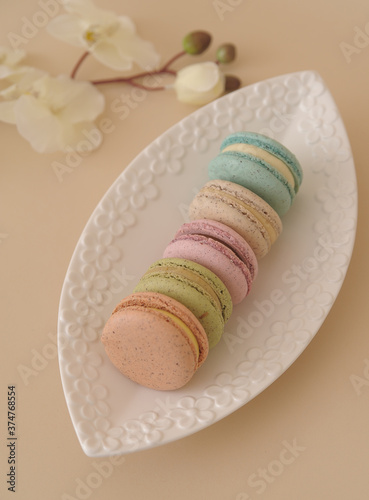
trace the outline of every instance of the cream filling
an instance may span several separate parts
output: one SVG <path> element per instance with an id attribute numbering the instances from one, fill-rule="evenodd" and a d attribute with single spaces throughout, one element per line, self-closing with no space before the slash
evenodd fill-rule
<path id="1" fill-rule="evenodd" d="M 272 154 L 254 145 L 241 143 L 237 143 L 228 146 L 222 150 L 222 152 L 231 151 L 241 152 L 252 155 L 267 162 L 274 168 L 284 177 L 293 190 L 295 187 L 295 183 L 294 178 L 290 170 L 286 164 L 281 160 Z"/>
<path id="2" fill-rule="evenodd" d="M 179 318 L 173 314 L 169 312 L 162 309 L 160 309 L 154 308 L 154 309 L 164 316 L 169 318 L 175 325 L 179 327 L 179 328 L 185 335 L 193 346 L 194 346 L 196 355 L 196 360 L 198 361 L 200 353 L 199 348 L 199 346 L 197 340 L 195 336 L 189 327 Z"/>
<path id="3" fill-rule="evenodd" d="M 243 200 L 240 199 L 226 191 L 213 187 L 217 193 L 221 192 L 228 199 L 236 205 L 241 206 L 245 210 L 251 213 L 264 228 L 267 232 L 270 238 L 272 244 L 275 242 L 279 235 L 275 228 L 266 217 L 264 217 L 262 213 L 252 206 Z"/>

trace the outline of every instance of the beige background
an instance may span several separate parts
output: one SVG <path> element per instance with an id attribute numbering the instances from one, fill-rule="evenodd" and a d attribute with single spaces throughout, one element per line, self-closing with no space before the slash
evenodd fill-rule
<path id="1" fill-rule="evenodd" d="M 180 49 L 182 35 L 194 29 L 206 29 L 214 35 L 214 43 L 204 59 L 210 58 L 217 44 L 227 41 L 236 43 L 239 56 L 229 69 L 246 85 L 277 75 L 307 69 L 317 70 L 324 79 L 335 99 L 344 120 L 351 143 L 357 171 L 359 195 L 359 216 L 356 242 L 350 268 L 338 298 L 323 326 L 308 347 L 288 371 L 259 396 L 227 418 L 201 432 L 168 445 L 126 456 L 107 468 L 107 476 L 95 490 L 84 492 L 77 487 L 105 460 L 88 458 L 81 450 L 69 417 L 62 390 L 56 353 L 52 346 L 56 334 L 59 297 L 67 267 L 74 248 L 89 216 L 105 192 L 127 164 L 147 145 L 161 133 L 194 109 L 179 103 L 170 92 L 152 93 L 122 121 L 113 116 L 116 130 L 105 138 L 104 145 L 59 182 L 51 167 L 52 160 L 63 161 L 63 154 L 39 155 L 11 127 L 0 123 L 1 145 L 0 189 L 1 363 L 0 414 L 1 460 L 0 497 L 26 500 L 79 498 L 153 500 L 166 498 L 202 500 L 292 499 L 307 500 L 363 500 L 369 498 L 369 420 L 368 263 L 368 235 L 367 226 L 369 173 L 367 156 L 368 136 L 369 41 L 356 48 L 349 63 L 341 52 L 342 41 L 355 46 L 355 29 L 369 30 L 368 0 L 224 0 L 216 4 L 226 9 L 221 17 L 212 0 L 143 0 L 139 1 L 99 0 L 97 4 L 129 16 L 136 22 L 140 35 L 153 42 L 165 60 Z M 28 51 L 28 63 L 43 68 L 54 74 L 68 73 L 79 55 L 79 50 L 56 41 L 41 28 L 23 47 Z M 6 385 L 16 383 L 18 404 L 17 493 L 12 495 L 6 489 Z M 38 0 L 1 0 L 0 45 L 8 44 L 8 32 L 21 34 L 24 24 L 41 9 Z M 299 446 L 295 459 L 271 482 L 263 480 L 256 486 L 251 482 L 277 461 L 287 442 Z M 35 352 L 41 353 L 47 344 L 49 360 L 25 385 L 18 373 L 19 365 L 30 366 Z M 79 77 L 104 76 L 109 73 L 89 59 L 81 70 Z M 111 87 L 104 89 L 108 102 L 120 95 L 122 89 Z M 354 375 L 362 378 L 361 390 L 355 390 L 351 380 Z"/>

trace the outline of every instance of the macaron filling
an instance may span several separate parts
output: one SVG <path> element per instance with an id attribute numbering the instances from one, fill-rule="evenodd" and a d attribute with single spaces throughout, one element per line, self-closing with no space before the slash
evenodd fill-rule
<path id="1" fill-rule="evenodd" d="M 224 196 L 226 196 L 227 200 L 231 204 L 236 207 L 240 206 L 245 210 L 251 213 L 260 223 L 267 233 L 272 245 L 275 242 L 279 234 L 274 226 L 270 222 L 268 218 L 264 217 L 262 213 L 251 205 L 251 204 L 232 193 L 223 189 L 219 186 L 209 185 L 208 188 L 210 192 L 216 192 L 221 191 Z"/>
<path id="2" fill-rule="evenodd" d="M 242 143 L 243 144 L 251 144 L 269 152 L 279 158 L 288 165 L 295 180 L 295 192 L 297 193 L 303 178 L 303 172 L 300 164 L 295 155 L 286 147 L 278 141 L 262 134 L 254 132 L 239 131 L 241 132 L 236 132 L 226 137 L 221 144 L 220 149 L 222 151 L 228 146 L 232 144 Z"/>
<path id="3" fill-rule="evenodd" d="M 204 235 L 194 234 L 185 234 L 178 237 L 171 241 L 165 250 L 164 257 L 184 258 L 205 266 L 218 276 L 223 282 L 227 288 L 234 304 L 240 303 L 249 292 L 252 284 L 252 277 L 250 271 L 247 266 L 235 253 L 232 249 L 219 241 Z"/>
<path id="4" fill-rule="evenodd" d="M 219 341 L 224 332 L 224 325 L 231 315 L 233 307 L 231 295 L 225 285 L 216 274 L 204 266 L 184 258 L 164 258 L 155 262 L 142 277 L 134 289 L 134 294 L 147 292 L 161 294 L 169 297 L 180 303 L 190 311 L 201 325 L 207 336 L 209 348 L 214 347 Z"/>
<path id="5" fill-rule="evenodd" d="M 200 351 L 199 346 L 196 338 L 189 327 L 179 318 L 173 314 L 167 311 L 160 309 L 153 308 L 152 310 L 158 311 L 161 315 L 165 317 L 177 326 L 179 330 L 180 330 L 184 333 L 190 344 L 193 346 L 197 363 L 199 359 Z"/>
<path id="6" fill-rule="evenodd" d="M 159 265 L 148 270 L 144 275 L 142 279 L 146 279 L 152 275 L 167 275 L 168 273 L 181 279 L 187 282 L 191 282 L 197 285 L 209 295 L 213 300 L 220 311 L 223 310 L 218 296 L 215 292 L 213 288 L 209 285 L 207 281 L 202 278 L 198 275 L 194 273 L 189 269 L 183 268 L 177 268 L 173 269 L 170 265 Z"/>
<path id="7" fill-rule="evenodd" d="M 273 154 L 268 152 L 260 147 L 255 146 L 251 144 L 240 143 L 236 143 L 225 147 L 222 151 L 222 153 L 229 151 L 234 151 L 246 154 L 257 159 L 262 160 L 266 162 L 278 171 L 286 180 L 289 184 L 292 189 L 296 188 L 295 187 L 295 181 L 293 176 L 289 168 L 283 161 Z"/>
<path id="8" fill-rule="evenodd" d="M 183 237 L 181 236 L 191 235 L 204 236 L 223 245 L 233 252 L 247 267 L 249 269 L 252 280 L 256 278 L 258 271 L 258 263 L 254 253 L 247 241 L 238 233 L 228 226 L 219 222 L 209 219 L 200 219 L 188 223 L 184 223 L 179 229 L 175 235 L 174 240 Z"/>

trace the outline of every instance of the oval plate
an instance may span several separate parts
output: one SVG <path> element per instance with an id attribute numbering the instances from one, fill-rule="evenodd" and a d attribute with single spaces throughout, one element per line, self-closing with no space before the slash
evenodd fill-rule
<path id="1" fill-rule="evenodd" d="M 334 102 L 322 79 L 316 72 L 306 71 L 276 77 L 241 89 L 211 103 L 188 116 L 148 146 L 122 173 L 105 195 L 91 216 L 78 242 L 67 272 L 61 295 L 58 325 L 58 347 L 61 376 L 67 404 L 80 444 L 87 455 L 93 457 L 127 453 L 167 443 L 198 431 L 234 412 L 266 388 L 296 360 L 320 328 L 338 294 L 349 264 L 355 237 L 357 214 L 357 191 L 354 164 L 345 129 Z M 187 220 L 187 208 L 196 192 L 207 182 L 207 164 L 218 152 L 221 141 L 228 134 L 238 130 L 251 130 L 274 137 L 291 149 L 301 162 L 304 172 L 304 181 L 291 209 L 284 219 L 283 233 L 268 255 L 260 262 L 259 274 L 249 297 L 234 309 L 222 340 L 211 352 L 206 362 L 186 387 L 172 392 L 160 392 L 141 387 L 122 376 L 108 360 L 99 339 L 104 324 L 117 303 L 131 292 L 150 264 L 158 259 L 180 225 Z"/>

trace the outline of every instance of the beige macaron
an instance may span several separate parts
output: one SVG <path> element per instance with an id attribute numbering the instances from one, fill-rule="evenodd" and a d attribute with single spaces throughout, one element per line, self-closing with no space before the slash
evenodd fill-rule
<path id="1" fill-rule="evenodd" d="M 276 211 L 264 200 L 248 189 L 235 183 L 223 180 L 213 180 L 206 183 L 193 200 L 189 208 L 189 220 L 210 219 L 226 224 L 242 236 L 250 245 L 258 259 L 265 256 L 282 231 L 282 222 Z"/>

